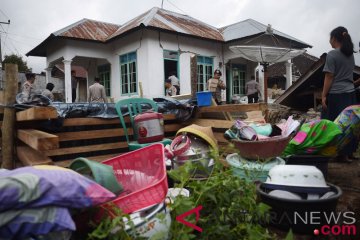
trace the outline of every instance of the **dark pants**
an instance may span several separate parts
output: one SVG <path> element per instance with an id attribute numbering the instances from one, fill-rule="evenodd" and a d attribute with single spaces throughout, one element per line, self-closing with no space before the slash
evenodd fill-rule
<path id="1" fill-rule="evenodd" d="M 334 121 L 341 112 L 348 106 L 356 104 L 356 98 L 355 91 L 351 93 L 350 93 L 328 94 L 327 99 L 327 111 L 322 111 L 321 118 L 323 119 L 327 119 L 331 121 Z M 358 142 L 356 139 L 352 139 L 340 152 L 340 155 L 350 155 L 354 152 L 355 152 L 357 148 Z"/>
<path id="2" fill-rule="evenodd" d="M 257 103 L 258 101 L 258 97 L 259 99 L 258 94 L 259 93 L 256 93 L 248 95 L 248 103 Z"/>
<path id="3" fill-rule="evenodd" d="M 76 88 L 72 88 L 72 102 L 75 102 L 76 98 Z"/>

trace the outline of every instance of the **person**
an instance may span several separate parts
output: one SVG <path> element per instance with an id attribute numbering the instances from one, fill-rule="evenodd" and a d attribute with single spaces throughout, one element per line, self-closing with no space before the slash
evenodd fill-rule
<path id="1" fill-rule="evenodd" d="M 24 83 L 21 90 L 23 97 L 23 101 L 26 102 L 30 101 L 32 97 L 35 93 L 35 89 L 33 84 L 34 84 L 36 77 L 34 73 L 26 73 L 25 75 L 27 80 Z"/>
<path id="2" fill-rule="evenodd" d="M 176 95 L 180 95 L 180 89 L 179 80 L 176 75 L 176 72 L 171 72 L 169 77 L 167 78 L 171 80 L 172 87 L 173 86 L 175 87 L 177 91 L 176 90 Z"/>
<path id="3" fill-rule="evenodd" d="M 254 76 L 251 76 L 251 80 L 248 82 L 247 82 L 245 86 L 246 94 L 248 98 L 248 103 L 257 103 L 259 98 L 259 85 L 257 81 L 256 81 Z"/>
<path id="4" fill-rule="evenodd" d="M 171 80 L 172 79 L 166 79 L 165 82 L 165 89 L 166 87 L 165 93 L 167 94 L 164 94 L 168 97 L 173 96 L 175 96 L 177 91 L 175 87 L 172 85 Z"/>
<path id="5" fill-rule="evenodd" d="M 71 72 L 71 79 L 72 95 L 72 102 L 75 102 L 77 93 L 77 83 L 76 72 L 77 71 L 73 70 Z"/>
<path id="6" fill-rule="evenodd" d="M 52 92 L 52 91 L 54 88 L 54 84 L 52 83 L 47 83 L 45 91 L 44 89 L 41 94 L 46 97 L 50 99 L 52 101 L 54 101 L 54 96 Z"/>
<path id="7" fill-rule="evenodd" d="M 215 101 L 218 105 L 221 105 L 222 103 L 221 90 L 227 89 L 224 83 L 220 78 L 222 75 L 221 71 L 217 69 L 217 70 L 214 71 L 214 77 L 208 80 L 207 84 L 207 88 L 212 94 Z"/>
<path id="8" fill-rule="evenodd" d="M 94 84 L 91 85 L 88 90 L 88 102 L 108 103 L 107 102 L 107 100 L 104 86 L 100 84 L 100 80 L 99 78 L 95 78 L 94 80 Z"/>
<path id="9" fill-rule="evenodd" d="M 326 61 L 323 70 L 325 74 L 322 96 L 322 118 L 334 121 L 338 115 L 342 112 L 342 110 L 351 105 L 356 104 L 355 87 L 354 88 L 353 73 L 355 64 L 354 57 L 354 47 L 350 35 L 345 27 L 339 26 L 331 31 L 330 36 L 330 44 L 334 49 L 329 52 L 326 57 Z M 356 150 L 356 143 L 352 142 L 344 149 L 339 153 L 338 160 L 345 161 L 349 161 L 348 157 Z"/>

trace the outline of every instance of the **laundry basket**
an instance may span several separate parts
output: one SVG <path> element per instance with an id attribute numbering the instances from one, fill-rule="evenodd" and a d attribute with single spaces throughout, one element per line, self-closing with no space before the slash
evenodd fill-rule
<path id="1" fill-rule="evenodd" d="M 111 202 L 117 205 L 124 213 L 130 213 L 160 203 L 165 199 L 168 189 L 164 152 L 164 148 L 162 144 L 154 144 L 104 161 L 102 163 L 113 167 L 117 181 L 122 185 L 124 190 L 124 192 Z"/>

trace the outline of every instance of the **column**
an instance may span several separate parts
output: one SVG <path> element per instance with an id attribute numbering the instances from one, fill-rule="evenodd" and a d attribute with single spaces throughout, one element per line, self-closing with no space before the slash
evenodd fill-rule
<path id="1" fill-rule="evenodd" d="M 285 90 L 289 88 L 292 84 L 292 64 L 294 63 L 291 63 L 291 59 L 289 60 L 287 60 L 289 61 L 285 63 L 286 69 L 286 83 Z"/>
<path id="2" fill-rule="evenodd" d="M 72 60 L 65 60 L 67 59 L 63 60 L 64 65 L 65 85 L 65 102 L 68 103 L 72 103 L 72 94 L 71 77 L 71 64 Z"/>
<path id="3" fill-rule="evenodd" d="M 52 67 L 51 69 L 51 67 L 47 67 L 46 69 L 45 67 L 46 75 L 46 84 L 50 82 L 51 74 Z"/>

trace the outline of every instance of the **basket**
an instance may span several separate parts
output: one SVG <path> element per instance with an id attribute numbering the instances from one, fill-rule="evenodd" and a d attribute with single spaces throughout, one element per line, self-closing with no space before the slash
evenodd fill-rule
<path id="1" fill-rule="evenodd" d="M 269 158 L 273 158 L 281 155 L 284 150 L 291 139 L 291 134 L 287 137 L 283 137 L 281 136 L 277 137 L 273 137 L 256 141 L 248 141 L 233 139 L 231 140 L 234 145 L 239 151 L 239 155 L 247 159 L 261 160 Z"/>
<path id="2" fill-rule="evenodd" d="M 207 91 L 203 92 L 198 92 L 196 93 L 197 97 L 197 105 L 200 106 L 210 106 L 212 102 L 212 93 L 210 91 Z"/>
<path id="3" fill-rule="evenodd" d="M 121 208 L 123 212 L 130 213 L 160 203 L 165 200 L 168 189 L 164 152 L 164 148 L 162 144 L 154 144 L 101 162 L 104 164 L 112 166 L 118 182 L 122 184 L 124 190 L 122 194 L 117 197 L 112 203 Z"/>

